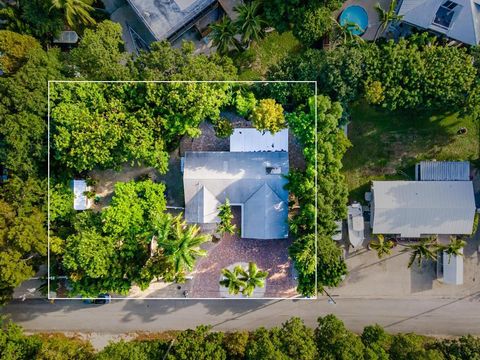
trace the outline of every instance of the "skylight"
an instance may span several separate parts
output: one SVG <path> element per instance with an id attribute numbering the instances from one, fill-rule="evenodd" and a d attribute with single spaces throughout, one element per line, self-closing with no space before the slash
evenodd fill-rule
<path id="1" fill-rule="evenodd" d="M 457 4 L 449 0 L 447 0 L 440 6 L 436 13 L 435 18 L 433 22 L 436 25 L 447 29 L 450 27 L 455 11 L 455 7 L 456 9 L 458 4 Z"/>

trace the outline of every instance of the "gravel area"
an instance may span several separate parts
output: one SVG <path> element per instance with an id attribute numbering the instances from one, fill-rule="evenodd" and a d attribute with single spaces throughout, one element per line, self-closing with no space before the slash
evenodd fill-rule
<path id="1" fill-rule="evenodd" d="M 213 298 L 220 297 L 220 293 L 219 278 L 221 270 L 230 266 L 235 263 L 252 261 L 256 263 L 260 269 L 268 271 L 269 275 L 266 281 L 266 290 L 263 297 L 280 297 L 284 298 L 296 296 L 296 282 L 292 275 L 293 264 L 288 257 L 288 248 L 291 243 L 290 239 L 274 239 L 270 240 L 248 239 L 243 239 L 236 235 L 225 235 L 221 241 L 213 245 L 209 244 L 208 255 L 198 261 L 194 273 L 194 278 L 192 288 L 191 297 L 196 298 Z M 240 223 L 240 208 L 233 205 L 232 210 L 235 216 L 235 223 Z"/>

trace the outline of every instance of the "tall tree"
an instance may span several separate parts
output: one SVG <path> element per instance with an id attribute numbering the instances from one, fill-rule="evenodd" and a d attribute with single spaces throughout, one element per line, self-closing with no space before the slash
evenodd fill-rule
<path id="1" fill-rule="evenodd" d="M 106 20 L 97 25 L 95 29 L 86 29 L 77 47 L 70 52 L 70 61 L 76 76 L 80 76 L 89 80 L 130 80 L 129 68 L 125 65 L 131 56 L 124 50 L 124 42 L 122 38 L 122 29 L 121 24 Z M 80 0 L 53 0 L 56 1 L 75 1 L 79 3 L 84 3 Z"/>
<path id="2" fill-rule="evenodd" d="M 408 264 L 409 269 L 417 260 L 417 265 L 420 266 L 422 261 L 429 260 L 435 261 L 437 258 L 438 245 L 436 237 L 430 237 L 428 238 L 423 238 L 414 244 L 404 245 L 406 248 L 402 250 L 405 252 L 411 252 L 410 258 Z"/>
<path id="3" fill-rule="evenodd" d="M 452 236 L 451 238 L 450 236 L 450 243 L 447 245 L 439 245 L 438 251 L 440 251 L 445 252 L 448 256 L 448 261 L 450 262 L 452 256 L 463 256 L 463 251 L 462 251 L 466 244 L 466 241 L 457 237 Z"/>
<path id="4" fill-rule="evenodd" d="M 91 15 L 94 10 L 95 9 L 84 0 L 51 0 L 52 4 L 52 7 L 62 11 L 66 22 L 70 27 L 75 27 L 80 24 L 87 25 L 94 25 L 96 22 Z"/>
<path id="5" fill-rule="evenodd" d="M 187 225 L 181 214 L 175 217 L 166 214 L 164 219 L 167 223 L 167 227 L 163 226 L 164 230 L 158 233 L 157 243 L 159 248 L 161 248 L 165 257 L 173 264 L 174 276 L 181 279 L 190 271 L 193 269 L 196 259 L 206 255 L 206 250 L 200 248 L 200 245 L 210 240 L 212 236 L 205 234 L 201 234 L 200 229 L 198 225 Z"/>
<path id="6" fill-rule="evenodd" d="M 397 14 L 397 10 L 396 8 L 397 4 L 397 0 L 392 0 L 389 5 L 388 10 L 383 9 L 381 5 L 378 2 L 375 6 L 375 9 L 378 15 L 379 20 L 380 24 L 376 31 L 374 38 L 374 41 L 376 41 L 380 32 L 383 33 L 387 28 L 390 23 L 394 22 L 398 22 L 402 20 L 403 16 Z"/>
<path id="7" fill-rule="evenodd" d="M 220 218 L 220 222 L 217 227 L 217 232 L 222 236 L 225 234 L 234 234 L 236 229 L 236 225 L 232 222 L 234 218 L 231 208 L 230 203 L 228 197 L 223 204 L 218 207 L 219 212 L 218 217 Z"/>
<path id="8" fill-rule="evenodd" d="M 260 131 L 268 131 L 273 134 L 279 131 L 285 127 L 285 120 L 284 111 L 282 105 L 277 103 L 272 99 L 261 99 L 258 103 L 253 109 L 250 118 L 254 127 Z"/>
<path id="9" fill-rule="evenodd" d="M 258 1 L 253 1 L 244 3 L 235 7 L 235 10 L 238 14 L 235 24 L 242 37 L 242 42 L 248 46 L 252 41 L 257 41 L 264 37 L 265 33 L 264 28 L 266 27 L 266 23 L 263 19 L 260 13 L 260 5 Z"/>
<path id="10" fill-rule="evenodd" d="M 241 268 L 240 275 L 240 280 L 246 284 L 242 290 L 242 294 L 247 296 L 251 296 L 256 288 L 260 288 L 265 287 L 265 282 L 268 275 L 268 271 L 263 271 L 258 268 L 257 264 L 253 262 L 249 262 L 246 269 Z"/>
<path id="11" fill-rule="evenodd" d="M 221 20 L 214 24 L 210 25 L 211 31 L 211 36 L 213 43 L 213 45 L 217 47 L 218 52 L 223 55 L 227 54 L 232 48 L 238 51 L 243 50 L 243 48 L 240 42 L 236 37 L 237 33 L 237 26 L 228 16 L 224 16 Z"/>
<path id="12" fill-rule="evenodd" d="M 240 265 L 234 267 L 232 271 L 228 269 L 222 269 L 223 279 L 219 283 L 221 286 L 226 287 L 231 295 L 235 295 L 239 294 L 246 285 L 245 281 L 239 278 L 242 271 L 242 269 Z"/>
<path id="13" fill-rule="evenodd" d="M 391 250 L 394 246 L 395 245 L 393 241 L 388 239 L 386 241 L 384 235 L 380 234 L 377 235 L 377 240 L 373 240 L 369 242 L 369 247 L 377 252 L 378 258 L 381 259 L 385 256 L 389 256 L 391 254 Z"/>

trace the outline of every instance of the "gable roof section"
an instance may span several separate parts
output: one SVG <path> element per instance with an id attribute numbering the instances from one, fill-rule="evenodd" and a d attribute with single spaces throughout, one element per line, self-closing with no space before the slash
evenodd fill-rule
<path id="1" fill-rule="evenodd" d="M 288 211 L 288 204 L 284 201 L 272 190 L 268 184 L 264 183 L 244 204 L 244 217 L 242 235 L 246 238 L 252 238 L 275 239 L 288 237 L 288 227 L 287 223 Z"/>
<path id="2" fill-rule="evenodd" d="M 452 39 L 460 41 L 467 44 L 474 45 L 479 44 L 480 40 L 480 6 L 477 0 L 449 0 L 457 5 L 453 10 L 453 16 L 451 17 L 450 26 L 444 27 L 437 25 L 434 21 L 439 9 L 447 0 L 403 0 L 399 9 L 398 14 L 403 16 L 403 21 L 422 28 L 431 30 L 443 34 Z"/>
<path id="3" fill-rule="evenodd" d="M 373 181 L 373 213 L 373 234 L 398 234 L 403 237 L 417 237 L 430 234 L 470 234 L 472 230 L 475 211 L 476 211 L 472 181 Z"/>
<path id="4" fill-rule="evenodd" d="M 202 223 L 210 223 L 217 222 L 218 211 L 218 207 L 220 203 L 216 198 L 206 187 L 199 184 L 198 187 L 200 188 L 197 192 L 193 197 L 191 201 L 190 206 L 186 208 L 186 212 L 185 216 L 190 219 L 197 219 L 193 222 Z M 189 212 L 187 215 L 187 211 Z"/>
<path id="5" fill-rule="evenodd" d="M 288 201 L 288 191 L 283 188 L 287 182 L 284 176 L 289 173 L 288 152 L 185 152 L 184 171 L 185 217 L 187 222 L 204 223 L 213 223 L 217 221 L 216 207 L 227 199 L 234 205 L 244 204 L 244 224 L 247 217 L 256 223 L 260 220 L 273 225 L 286 223 L 288 212 L 280 211 L 273 213 L 272 206 L 284 203 L 286 208 Z M 263 227 L 251 226 L 251 231 L 242 232 L 244 237 L 264 239 L 265 234 L 272 234 L 275 230 L 267 230 Z M 272 215 L 272 220 L 257 215 L 261 213 Z M 285 233 L 282 229 L 277 231 L 281 238 L 285 237 Z M 263 201 L 257 198 L 262 194 L 267 197 Z M 263 210 L 256 209 L 253 204 L 260 206 Z M 283 222 L 276 217 L 284 217 Z M 258 218 L 250 218 L 256 214 Z M 246 206 L 249 200 L 251 205 Z M 201 208 L 203 203 L 205 209 Z"/>

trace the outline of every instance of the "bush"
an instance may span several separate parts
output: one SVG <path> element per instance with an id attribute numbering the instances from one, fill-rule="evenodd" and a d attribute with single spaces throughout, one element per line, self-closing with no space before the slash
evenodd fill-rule
<path id="1" fill-rule="evenodd" d="M 221 119 L 216 120 L 214 126 L 215 133 L 217 137 L 222 138 L 227 138 L 233 134 L 234 130 L 234 129 L 231 123 L 228 119 L 224 118 L 219 118 Z"/>
<path id="2" fill-rule="evenodd" d="M 240 116 L 245 117 L 249 116 L 251 112 L 256 105 L 257 101 L 253 93 L 251 92 L 243 92 L 239 90 L 239 91 L 236 92 L 235 97 L 235 107 L 237 112 Z"/>

